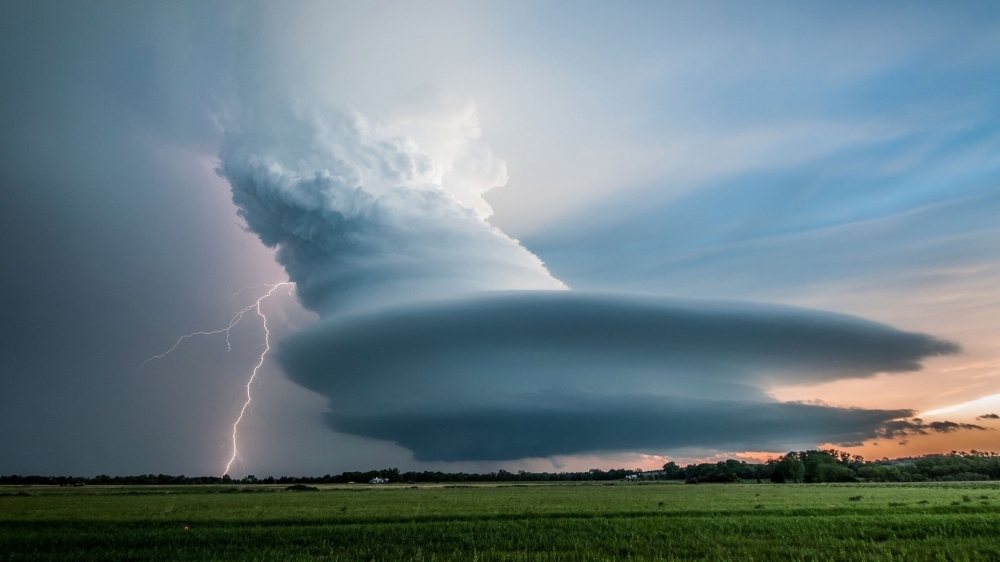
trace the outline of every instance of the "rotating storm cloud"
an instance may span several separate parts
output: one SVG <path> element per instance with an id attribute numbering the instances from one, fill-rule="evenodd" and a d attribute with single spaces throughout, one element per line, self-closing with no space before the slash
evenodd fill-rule
<path id="1" fill-rule="evenodd" d="M 374 124 L 355 112 L 327 110 L 306 114 L 250 119 L 227 132 L 216 172 L 231 185 L 232 198 L 247 228 L 275 251 L 302 305 L 319 316 L 318 323 L 278 343 L 277 362 L 292 381 L 329 398 L 328 425 L 336 431 L 398 443 L 421 461 L 503 460 L 605 452 L 656 452 L 694 446 L 740 450 L 771 450 L 828 443 L 855 443 L 892 432 L 925 430 L 909 409 L 875 410 L 776 401 L 767 391 L 778 384 L 813 383 L 918 370 L 925 358 L 959 352 L 957 344 L 850 316 L 789 307 L 573 291 L 551 275 L 539 258 L 486 221 L 492 212 L 482 194 L 507 182 L 506 164 L 482 138 L 474 105 L 464 104 L 443 117 Z M 265 349 L 246 386 L 247 399 L 234 425 L 231 463 L 239 458 L 236 429 L 250 401 L 253 378 L 264 363 Z"/>

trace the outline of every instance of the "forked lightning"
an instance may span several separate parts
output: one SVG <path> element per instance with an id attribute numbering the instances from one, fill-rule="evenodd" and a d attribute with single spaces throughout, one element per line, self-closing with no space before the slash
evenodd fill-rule
<path id="1" fill-rule="evenodd" d="M 149 358 L 139 366 L 140 371 L 148 362 L 161 359 L 175 350 L 186 339 L 198 336 L 205 336 L 226 333 L 227 351 L 231 351 L 230 332 L 243 318 L 245 314 L 252 310 L 261 317 L 264 330 L 264 349 L 245 386 L 246 394 L 246 399 L 237 418 L 232 425 L 232 453 L 222 474 L 228 474 L 232 464 L 238 459 L 242 462 L 242 458 L 239 452 L 237 439 L 238 427 L 252 401 L 251 386 L 264 362 L 266 355 L 270 349 L 269 340 L 269 332 L 266 315 L 261 311 L 261 303 L 276 292 L 280 287 L 288 287 L 289 295 L 294 288 L 294 282 L 282 282 L 273 284 L 261 284 L 250 287 L 246 287 L 237 292 L 234 297 L 242 291 L 260 287 L 268 287 L 268 292 L 259 298 L 252 304 L 242 309 L 232 317 L 227 327 L 218 330 L 194 332 L 180 336 L 172 347 L 163 353 Z"/>

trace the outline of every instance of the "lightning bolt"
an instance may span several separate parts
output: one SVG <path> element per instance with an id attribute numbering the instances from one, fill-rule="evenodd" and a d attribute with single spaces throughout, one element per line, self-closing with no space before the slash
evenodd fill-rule
<path id="1" fill-rule="evenodd" d="M 161 359 L 173 352 L 186 339 L 202 335 L 206 336 L 224 333 L 226 334 L 227 351 L 231 351 L 231 346 L 229 338 L 230 330 L 235 327 L 246 313 L 253 309 L 255 305 L 250 305 L 239 312 L 233 317 L 227 327 L 219 330 L 193 332 L 179 337 L 172 347 L 163 353 L 151 357 L 142 362 L 139 367 L 140 372 L 145 365 L 152 361 Z"/>
<path id="2" fill-rule="evenodd" d="M 270 296 L 280 287 L 286 285 L 290 285 L 293 289 L 295 284 L 286 282 L 273 285 L 268 292 L 257 300 L 254 306 L 257 314 L 261 317 L 265 334 L 264 343 L 264 349 L 262 352 L 258 363 L 254 368 L 245 386 L 246 392 L 246 399 L 238 417 L 232 426 L 232 455 L 227 464 L 223 474 L 228 474 L 232 464 L 238 457 L 242 463 L 243 460 L 238 451 L 237 436 L 238 427 L 244 415 L 252 400 L 251 390 L 251 386 L 257 374 L 258 370 L 262 367 L 266 355 L 270 348 L 269 343 L 269 330 L 267 326 L 267 319 L 260 309 L 260 305 L 263 300 Z"/>
<path id="3" fill-rule="evenodd" d="M 226 327 L 216 330 L 194 332 L 180 336 L 170 349 L 164 352 L 146 359 L 139 367 L 139 371 L 149 362 L 161 359 L 176 350 L 184 340 L 198 336 L 207 336 L 226 333 L 227 351 L 231 351 L 230 332 L 243 318 L 248 312 L 253 311 L 261 318 L 265 334 L 263 348 L 257 364 L 253 369 L 250 376 L 245 385 L 246 398 L 238 416 L 232 425 L 232 453 L 227 463 L 223 475 L 228 474 L 233 463 L 238 459 L 243 463 L 243 459 L 239 452 L 237 438 L 239 425 L 252 402 L 251 386 L 263 364 L 266 356 L 270 349 L 269 340 L 270 333 L 267 324 L 267 318 L 261 309 L 261 303 L 276 292 L 280 287 L 288 287 L 288 295 L 294 290 L 295 286 L 293 282 L 282 282 L 271 284 L 260 284 L 240 289 L 230 300 L 243 291 L 261 287 L 268 287 L 268 292 L 259 298 L 252 304 L 242 309 L 233 316 Z"/>

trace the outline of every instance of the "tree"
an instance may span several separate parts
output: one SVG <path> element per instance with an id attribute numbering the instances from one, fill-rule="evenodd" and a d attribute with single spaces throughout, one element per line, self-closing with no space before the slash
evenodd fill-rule
<path id="1" fill-rule="evenodd" d="M 671 461 L 663 465 L 664 478 L 672 480 L 683 479 L 684 477 L 684 472 L 675 462 Z"/>
<path id="2" fill-rule="evenodd" d="M 800 482 L 804 479 L 805 471 L 805 466 L 796 453 L 791 452 L 782 458 L 775 464 L 771 477 L 772 482 L 778 483 L 793 482 Z"/>
<path id="3" fill-rule="evenodd" d="M 831 464 L 822 464 L 818 466 L 814 478 L 813 482 L 852 482 L 856 481 L 856 473 L 849 468 L 840 464 L 829 463 Z"/>
<path id="4" fill-rule="evenodd" d="M 863 478 L 869 481 L 882 482 L 897 482 L 902 480 L 902 475 L 898 468 L 893 466 L 869 465 L 859 469 L 858 474 Z"/>

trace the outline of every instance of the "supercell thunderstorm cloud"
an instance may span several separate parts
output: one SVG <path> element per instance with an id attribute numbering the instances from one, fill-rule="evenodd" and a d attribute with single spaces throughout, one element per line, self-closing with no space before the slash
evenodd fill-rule
<path id="1" fill-rule="evenodd" d="M 447 149 L 426 148 L 388 124 L 372 124 L 356 113 L 331 111 L 264 124 L 258 120 L 227 132 L 217 172 L 229 182 L 239 215 L 284 266 L 302 304 L 320 315 L 320 322 L 278 344 L 278 360 L 292 381 L 329 398 L 328 424 L 337 431 L 399 443 L 422 461 L 502 460 L 595 452 L 660 451 L 693 446 L 765 451 L 827 442 L 853 443 L 881 435 L 888 422 L 913 415 L 912 411 L 847 408 L 776 401 L 767 391 L 777 384 L 814 383 L 918 370 L 924 358 L 957 353 L 958 345 L 849 316 L 796 308 L 570 291 L 549 273 L 539 258 L 486 221 L 491 211 L 480 195 L 507 182 L 506 167 L 480 136 L 474 112 L 463 114 L 469 125 L 443 142 Z"/>

